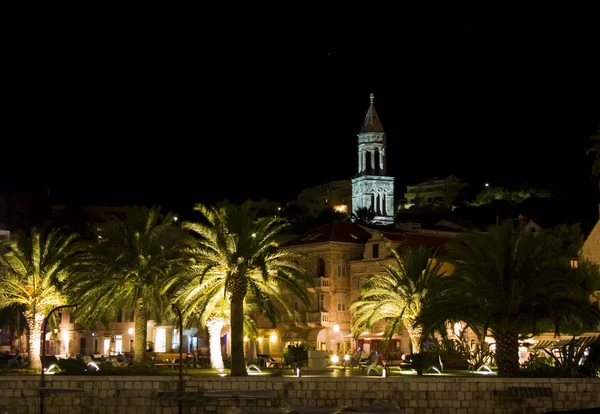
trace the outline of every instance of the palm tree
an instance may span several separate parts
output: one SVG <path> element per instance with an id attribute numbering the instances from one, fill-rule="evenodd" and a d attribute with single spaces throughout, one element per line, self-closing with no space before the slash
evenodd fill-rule
<path id="1" fill-rule="evenodd" d="M 357 222 L 366 224 L 371 222 L 374 219 L 375 215 L 374 211 L 373 211 L 366 207 L 362 207 L 356 209 L 352 216 L 353 221 L 357 221 Z"/>
<path id="2" fill-rule="evenodd" d="M 225 289 L 225 279 L 222 274 L 210 273 L 204 276 L 195 274 L 194 270 L 200 270 L 198 266 L 193 266 L 189 277 L 183 279 L 179 276 L 173 278 L 165 287 L 165 293 L 176 291 L 177 301 L 184 310 L 183 315 L 187 325 L 195 323 L 208 329 L 211 366 L 215 368 L 224 368 L 221 347 L 221 332 L 224 326 L 228 324 L 231 318 L 229 302 Z M 250 312 L 261 305 L 253 306 L 246 301 L 244 315 L 244 333 L 252 337 L 257 337 L 257 328 L 255 322 L 250 316 Z M 270 306 L 269 302 L 263 305 Z"/>
<path id="3" fill-rule="evenodd" d="M 57 229 L 50 231 L 45 236 L 43 231 L 33 228 L 29 235 L 22 233 L 18 234 L 14 240 L 4 242 L 0 251 L 0 308 L 18 306 L 23 307 L 28 329 L 29 355 L 32 369 L 41 369 L 41 362 L 40 358 L 42 326 L 45 316 L 53 307 L 64 303 L 64 298 L 60 293 L 57 287 L 57 281 L 68 274 L 71 261 L 78 251 L 77 234 L 64 235 Z"/>
<path id="4" fill-rule="evenodd" d="M 205 278 L 218 280 L 217 292 L 224 292 L 229 301 L 231 320 L 231 355 L 232 361 L 231 376 L 247 376 L 243 346 L 244 307 L 247 298 L 252 298 L 252 303 L 259 304 L 265 316 L 273 321 L 277 321 L 278 316 L 273 299 L 277 300 L 289 314 L 295 313 L 287 297 L 287 291 L 308 305 L 309 298 L 306 288 L 308 281 L 308 274 L 298 264 L 298 255 L 290 251 L 278 249 L 281 243 L 280 234 L 288 226 L 284 220 L 269 217 L 257 219 L 251 208 L 250 201 L 238 206 L 227 202 L 215 207 L 208 207 L 198 203 L 194 208 L 204 216 L 206 223 L 184 223 L 184 227 L 199 235 L 199 246 L 195 254 L 199 264 L 201 281 Z"/>
<path id="5" fill-rule="evenodd" d="M 443 289 L 435 293 L 435 297 L 427 301 L 419 321 L 427 332 L 435 325 L 447 322 L 464 321 L 486 334 L 489 329 L 496 342 L 496 360 L 499 376 L 518 376 L 518 358 L 519 336 L 540 332 L 545 324 L 551 323 L 557 334 L 571 316 L 592 324 L 599 316 L 589 301 L 589 292 L 582 292 L 590 288 L 577 276 L 580 270 L 571 268 L 568 261 L 557 257 L 544 235 L 535 236 L 514 231 L 512 221 L 508 220 L 497 226 L 492 226 L 488 232 L 475 232 L 461 234 L 447 243 L 448 253 L 446 259 L 454 268 L 454 272 L 446 278 Z"/>
<path id="6" fill-rule="evenodd" d="M 134 363 L 141 363 L 145 358 L 147 331 L 147 322 L 150 317 L 159 319 L 165 314 L 171 299 L 164 295 L 162 285 L 172 276 L 186 271 L 192 262 L 187 253 L 193 246 L 191 237 L 175 224 L 174 216 L 170 213 L 161 216 L 159 207 L 126 207 L 122 213 L 109 218 L 102 232 L 102 239 L 81 257 L 74 276 L 68 280 L 66 290 L 77 299 L 80 306 L 77 311 L 77 317 L 85 323 L 94 324 L 98 321 L 114 321 L 123 310 L 134 312 Z"/>
<path id="7" fill-rule="evenodd" d="M 401 256 L 395 249 L 391 250 L 395 260 L 394 264 L 379 263 L 384 271 L 370 276 L 363 287 L 361 296 L 351 304 L 350 309 L 354 311 L 352 315 L 352 324 L 355 332 L 360 332 L 370 328 L 378 322 L 383 320 L 387 321 L 385 336 L 386 340 L 391 339 L 394 333 L 404 324 L 410 337 L 413 353 L 420 353 L 423 334 L 421 327 L 416 322 L 421 312 L 423 302 L 441 281 L 443 274 L 441 270 L 442 263 L 436 260 L 434 252 L 429 248 L 421 246 L 417 248 L 407 248 Z"/>

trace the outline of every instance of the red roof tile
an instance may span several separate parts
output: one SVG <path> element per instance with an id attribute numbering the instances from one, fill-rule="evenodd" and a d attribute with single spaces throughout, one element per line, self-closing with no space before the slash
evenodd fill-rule
<path id="1" fill-rule="evenodd" d="M 302 235 L 291 240 L 283 245 L 284 247 L 329 242 L 338 242 L 364 244 L 371 236 L 368 232 L 355 223 L 349 222 L 344 222 L 336 221 L 312 230 Z"/>

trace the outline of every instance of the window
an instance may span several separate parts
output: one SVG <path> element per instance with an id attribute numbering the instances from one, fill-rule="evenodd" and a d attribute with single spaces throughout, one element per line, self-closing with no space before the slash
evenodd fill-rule
<path id="1" fill-rule="evenodd" d="M 319 311 L 322 312 L 327 312 L 327 310 L 325 308 L 325 295 L 324 293 L 320 293 L 319 296 Z"/>
<path id="2" fill-rule="evenodd" d="M 372 258 L 378 258 L 379 256 L 379 243 L 378 245 L 377 243 L 372 245 Z"/>
<path id="3" fill-rule="evenodd" d="M 346 263 L 344 260 L 340 259 L 337 264 L 337 270 L 336 275 L 339 277 L 345 277 L 347 274 L 346 267 Z"/>
<path id="4" fill-rule="evenodd" d="M 353 277 L 352 280 L 352 289 L 355 290 L 359 290 L 360 288 L 359 282 L 359 278 L 357 277 Z"/>
<path id="5" fill-rule="evenodd" d="M 317 277 L 325 277 L 325 263 L 324 259 L 320 258 L 318 259 L 317 268 Z"/>
<path id="6" fill-rule="evenodd" d="M 337 293 L 337 311 L 340 312 L 345 312 L 346 310 L 346 295 L 343 293 Z"/>
<path id="7" fill-rule="evenodd" d="M 115 350 L 117 354 L 122 354 L 123 350 L 122 345 L 122 335 L 116 335 L 115 338 Z"/>
<path id="8" fill-rule="evenodd" d="M 71 313 L 69 315 L 69 322 L 70 324 L 74 324 L 76 321 L 76 320 L 75 316 Z"/>
<path id="9" fill-rule="evenodd" d="M 164 328 L 158 328 L 157 327 L 156 332 L 155 352 L 166 352 L 166 329 Z"/>
<path id="10" fill-rule="evenodd" d="M 172 344 L 171 348 L 174 350 L 179 350 L 180 343 L 179 339 L 179 333 L 177 329 L 173 329 L 172 334 Z"/>

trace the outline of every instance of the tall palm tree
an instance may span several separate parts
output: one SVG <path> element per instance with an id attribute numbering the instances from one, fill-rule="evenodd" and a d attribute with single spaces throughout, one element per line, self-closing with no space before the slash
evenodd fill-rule
<path id="1" fill-rule="evenodd" d="M 187 253 L 193 245 L 191 237 L 175 224 L 174 216 L 170 213 L 161 216 L 160 207 L 126 207 L 122 213 L 109 218 L 102 232 L 102 239 L 81 256 L 74 276 L 68 280 L 66 290 L 78 300 L 80 305 L 76 316 L 84 322 L 94 324 L 98 321 L 114 321 L 119 313 L 125 310 L 134 312 L 134 363 L 141 363 L 145 358 L 147 331 L 147 322 L 150 317 L 159 319 L 166 313 L 171 298 L 164 296 L 162 285 L 173 275 L 184 271 L 193 263 Z"/>
<path id="2" fill-rule="evenodd" d="M 293 308 L 287 297 L 287 291 L 308 305 L 309 298 L 306 288 L 309 279 L 305 270 L 298 265 L 298 255 L 290 251 L 279 249 L 281 232 L 288 226 L 284 220 L 269 217 L 257 219 L 251 208 L 250 201 L 238 206 L 226 202 L 219 206 L 209 207 L 199 204 L 193 207 L 205 217 L 205 223 L 184 223 L 183 226 L 200 236 L 196 256 L 201 270 L 199 278 L 217 279 L 229 301 L 231 320 L 231 355 L 232 361 L 231 376 L 247 376 L 243 345 L 244 305 L 247 298 L 252 297 L 252 303 L 261 304 L 261 309 L 269 319 L 276 321 L 278 316 L 273 299 L 280 303 L 288 313 L 293 314 Z"/>
<path id="3" fill-rule="evenodd" d="M 447 243 L 448 255 L 445 259 L 454 266 L 454 272 L 445 278 L 447 283 L 441 291 L 436 292 L 434 300 L 427 301 L 419 321 L 427 332 L 433 325 L 453 321 L 465 321 L 485 334 L 489 329 L 496 342 L 496 360 L 499 376 L 517 376 L 519 367 L 518 358 L 519 336 L 540 332 L 550 322 L 557 334 L 563 328 L 566 320 L 575 317 L 592 324 L 599 316 L 589 301 L 589 292 L 582 292 L 590 287 L 577 276 L 580 270 L 571 268 L 568 261 L 557 257 L 544 235 L 535 236 L 514 231 L 512 221 L 508 220 L 499 225 L 490 227 L 489 232 L 475 232 L 462 234 Z"/>
<path id="4" fill-rule="evenodd" d="M 23 308 L 28 330 L 29 354 L 32 368 L 41 370 L 41 362 L 40 358 L 41 344 L 42 324 L 46 314 L 54 307 L 64 303 L 64 298 L 60 293 L 57 287 L 57 281 L 68 274 L 71 261 L 78 251 L 77 234 L 65 235 L 57 229 L 50 231 L 45 235 L 43 231 L 33 228 L 29 234 L 23 233 L 17 234 L 14 240 L 5 241 L 0 249 L 0 308 L 18 306 Z"/>
<path id="5" fill-rule="evenodd" d="M 419 353 L 423 336 L 422 328 L 415 323 L 421 312 L 423 302 L 441 280 L 443 274 L 441 270 L 442 264 L 435 259 L 435 254 L 432 249 L 423 246 L 416 248 L 408 248 L 400 254 L 392 248 L 392 254 L 395 260 L 394 264 L 379 263 L 384 271 L 369 276 L 362 289 L 361 296 L 351 303 L 353 331 L 359 332 L 372 327 L 378 322 L 383 320 L 387 322 L 385 334 L 386 340 L 390 340 L 395 332 L 399 331 L 404 323 L 410 338 L 413 353 Z"/>
<path id="6" fill-rule="evenodd" d="M 210 273 L 206 275 L 196 274 L 194 270 L 200 270 L 199 266 L 193 265 L 189 277 L 183 278 L 179 275 L 173 278 L 165 287 L 165 293 L 176 291 L 175 297 L 183 310 L 183 315 L 187 325 L 195 323 L 208 329 L 211 366 L 215 368 L 224 368 L 221 347 L 221 331 L 229 322 L 231 317 L 229 301 L 225 289 L 225 279 L 222 274 Z M 269 302 L 255 306 L 245 301 L 244 322 L 244 333 L 252 337 L 257 337 L 257 329 L 255 321 L 251 316 L 251 311 L 262 305 L 270 306 Z"/>

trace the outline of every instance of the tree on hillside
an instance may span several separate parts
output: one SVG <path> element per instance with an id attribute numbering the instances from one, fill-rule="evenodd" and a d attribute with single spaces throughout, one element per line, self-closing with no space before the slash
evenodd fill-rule
<path id="1" fill-rule="evenodd" d="M 592 143 L 591 147 L 587 151 L 587 155 L 593 156 L 592 170 L 592 174 L 598 178 L 598 188 L 600 191 L 600 127 L 596 134 L 590 138 Z"/>
<path id="2" fill-rule="evenodd" d="M 521 203 L 526 200 L 532 198 L 548 198 L 552 195 L 549 191 L 538 189 L 533 187 L 525 186 L 519 189 L 509 189 L 502 187 L 489 186 L 491 187 L 486 187 L 478 193 L 473 201 L 465 201 L 465 204 L 470 207 L 479 207 L 489 205 L 495 202 L 507 202 L 514 205 Z"/>

